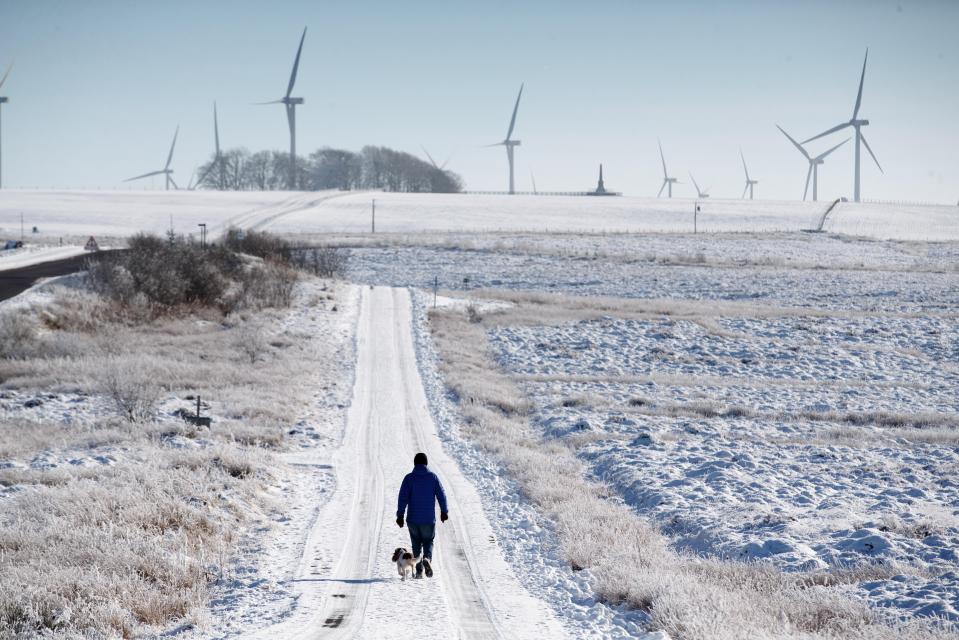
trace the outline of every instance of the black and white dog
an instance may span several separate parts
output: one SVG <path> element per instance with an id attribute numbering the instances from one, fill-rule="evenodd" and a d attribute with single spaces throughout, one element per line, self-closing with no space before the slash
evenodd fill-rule
<path id="1" fill-rule="evenodd" d="M 407 576 L 413 577 L 417 560 L 410 551 L 404 548 L 396 548 L 392 557 L 392 561 L 396 563 L 398 573 L 405 582 Z"/>

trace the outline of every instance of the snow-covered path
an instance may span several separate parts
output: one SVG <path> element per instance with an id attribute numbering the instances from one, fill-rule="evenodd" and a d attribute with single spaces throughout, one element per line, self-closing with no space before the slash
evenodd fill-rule
<path id="1" fill-rule="evenodd" d="M 356 380 L 343 444 L 333 459 L 337 480 L 336 492 L 318 513 L 294 579 L 298 598 L 294 611 L 284 623 L 259 631 L 254 638 L 558 638 L 566 635 L 546 605 L 525 592 L 500 552 L 476 490 L 461 473 L 456 463 L 444 453 L 431 417 L 416 363 L 412 339 L 410 297 L 406 290 L 380 287 L 363 290 L 357 335 Z M 450 521 L 438 526 L 433 578 L 401 582 L 390 559 L 394 547 L 409 547 L 408 533 L 394 524 L 395 498 L 402 476 L 410 470 L 415 451 L 426 451 L 432 468 L 444 483 L 450 503 Z M 302 456 L 296 462 L 303 464 L 323 464 Z"/>

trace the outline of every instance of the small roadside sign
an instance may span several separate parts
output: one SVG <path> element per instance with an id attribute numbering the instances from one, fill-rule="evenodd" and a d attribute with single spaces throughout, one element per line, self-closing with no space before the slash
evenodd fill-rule
<path id="1" fill-rule="evenodd" d="M 90 236 L 84 247 L 85 251 L 98 251 L 99 247 L 94 237 Z"/>

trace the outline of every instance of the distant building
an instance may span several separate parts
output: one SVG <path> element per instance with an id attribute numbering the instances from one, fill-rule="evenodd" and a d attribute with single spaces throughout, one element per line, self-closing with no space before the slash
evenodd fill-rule
<path id="1" fill-rule="evenodd" d="M 599 177 L 597 187 L 594 191 L 590 191 L 586 192 L 586 195 L 591 196 L 621 196 L 621 192 L 615 192 L 606 190 L 603 178 L 603 165 L 599 164 Z"/>

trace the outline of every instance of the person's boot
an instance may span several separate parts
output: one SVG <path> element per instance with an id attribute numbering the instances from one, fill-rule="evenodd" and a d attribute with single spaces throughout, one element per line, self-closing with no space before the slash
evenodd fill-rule
<path id="1" fill-rule="evenodd" d="M 424 562 L 422 561 L 416 564 L 416 569 L 415 578 L 419 579 L 422 578 L 423 573 L 424 569 Z M 432 574 L 431 568 L 427 574 L 428 576 Z"/>
<path id="2" fill-rule="evenodd" d="M 425 573 L 427 578 L 431 578 L 433 575 L 433 571 L 431 566 L 431 562 L 429 558 L 424 558 L 421 564 L 423 569 L 425 569 Z"/>

